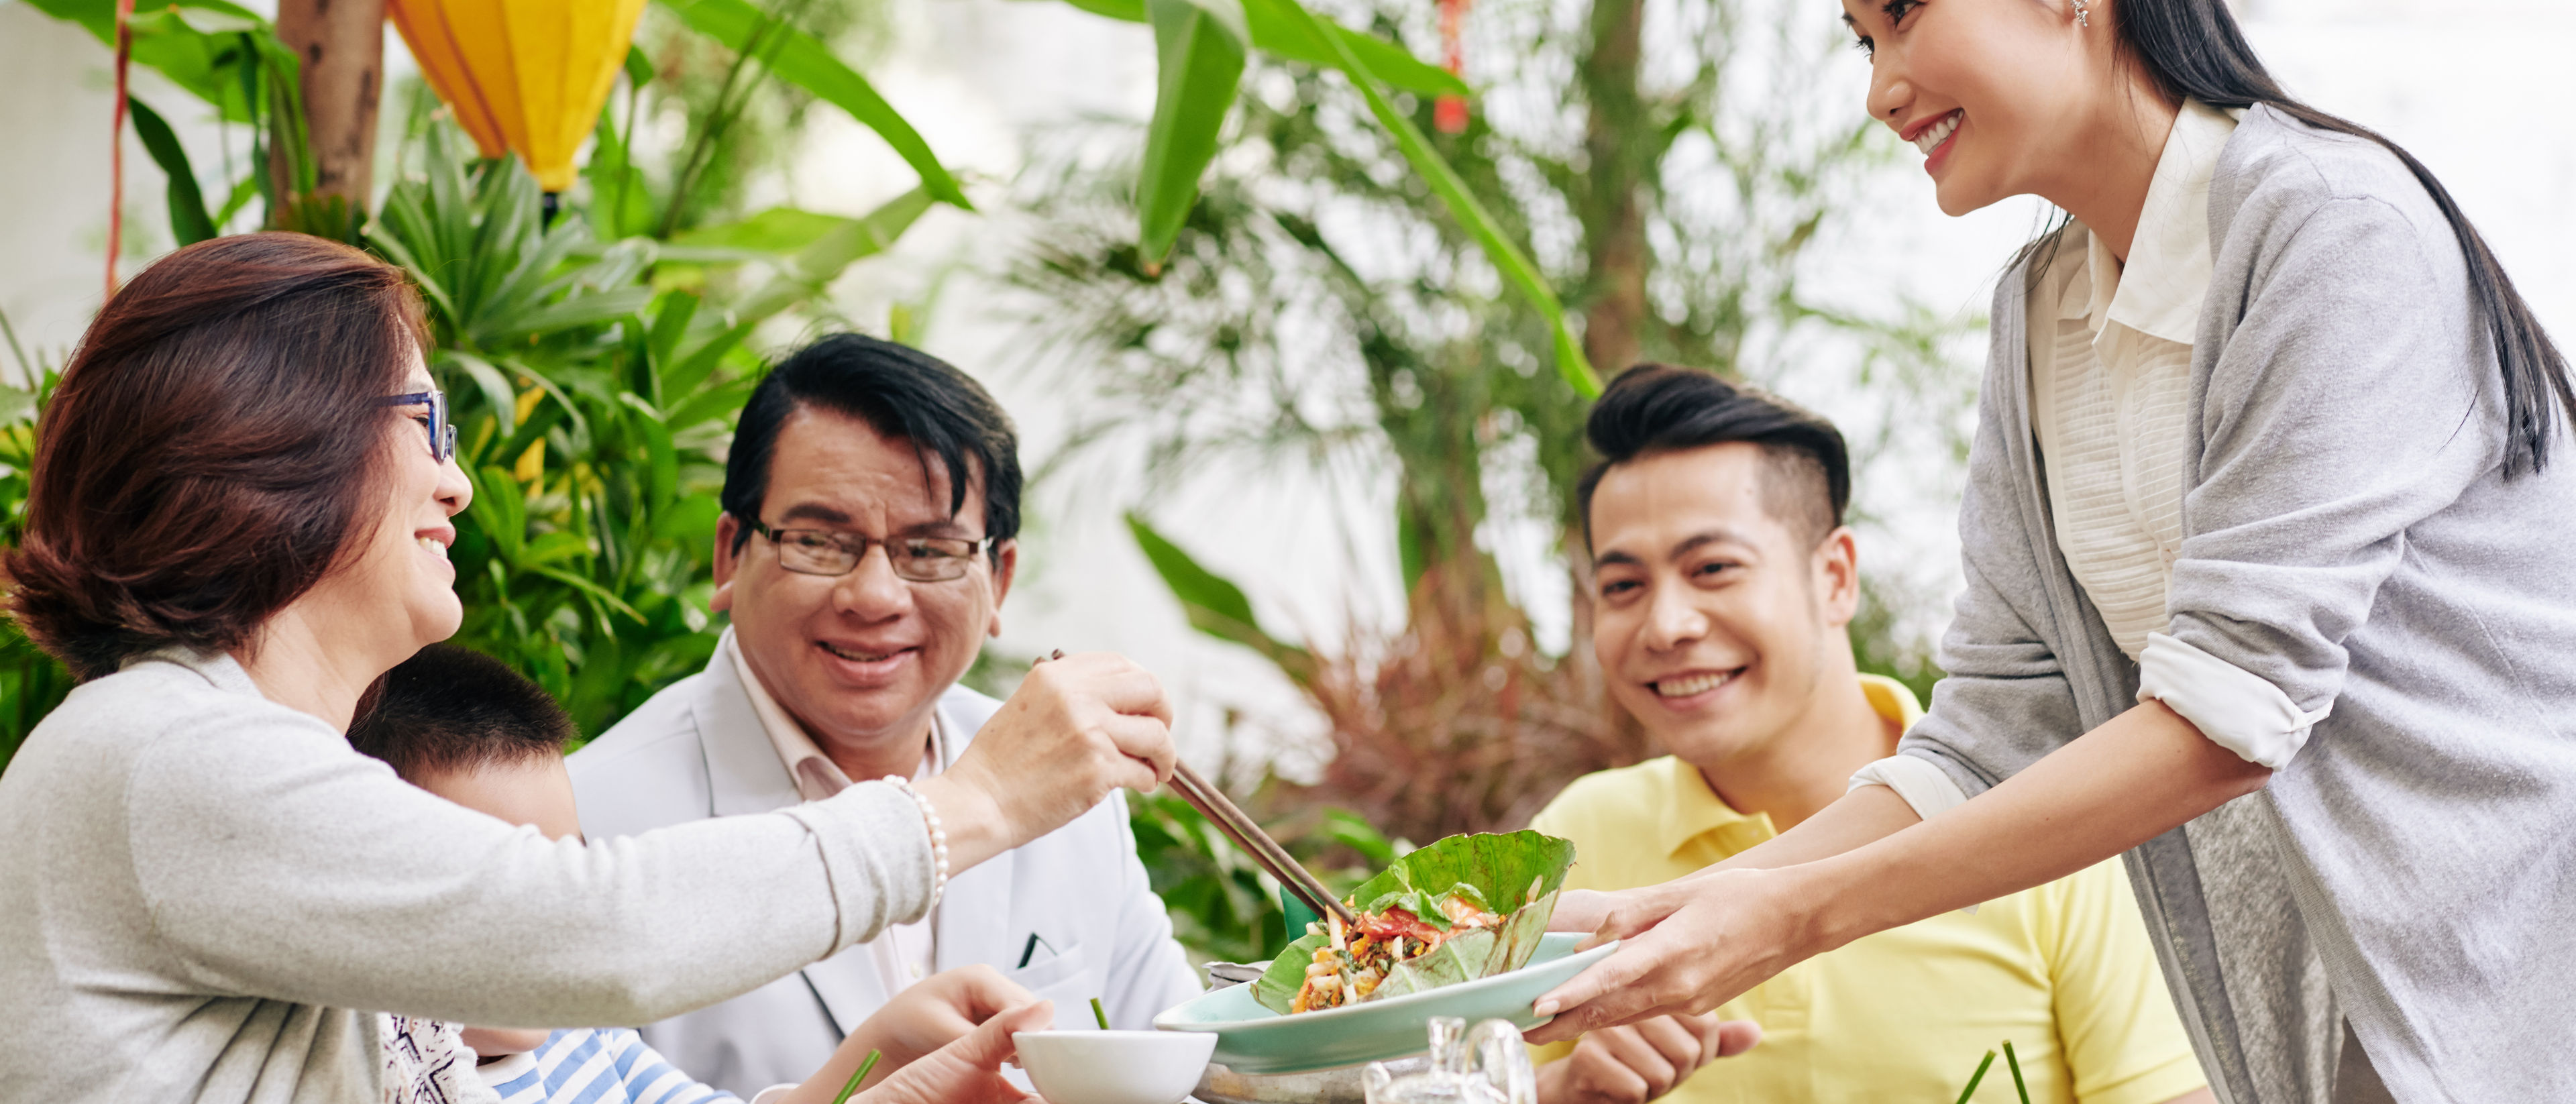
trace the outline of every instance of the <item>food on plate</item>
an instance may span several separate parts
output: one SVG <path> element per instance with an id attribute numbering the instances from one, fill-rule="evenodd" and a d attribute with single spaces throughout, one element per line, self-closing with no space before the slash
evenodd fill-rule
<path id="1" fill-rule="evenodd" d="M 1504 919 L 1462 893 L 1454 891 L 1438 903 L 1450 926 L 1439 928 L 1401 907 L 1358 914 L 1359 929 L 1347 932 L 1339 917 L 1328 917 L 1330 943 L 1313 951 L 1304 982 L 1288 1010 L 1292 1013 L 1342 1006 L 1368 1000 L 1399 963 L 1408 963 L 1437 951 L 1452 936 L 1491 929 Z"/>
<path id="2" fill-rule="evenodd" d="M 1524 966 L 1536 950 L 1575 852 L 1571 842 L 1532 831 L 1454 836 L 1400 857 L 1384 872 L 1358 887 L 1345 901 L 1359 917 L 1354 927 L 1333 916 L 1309 925 L 1307 934 L 1291 944 L 1253 986 L 1256 1000 L 1280 1015 L 1320 1011 L 1492 976 Z"/>

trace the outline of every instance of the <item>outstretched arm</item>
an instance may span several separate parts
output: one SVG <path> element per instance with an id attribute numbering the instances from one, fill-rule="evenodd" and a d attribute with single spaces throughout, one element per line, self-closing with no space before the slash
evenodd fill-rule
<path id="1" fill-rule="evenodd" d="M 1595 938 L 1627 940 L 1615 954 L 1540 999 L 1536 1010 L 1557 1019 L 1529 1033 L 1533 1041 L 1565 1040 L 1582 1032 L 1660 1015 L 1708 1011 L 1793 964 L 1866 935 L 2045 883 L 2112 856 L 2264 785 L 2272 772 L 2217 744 L 2160 702 L 2131 709 L 1957 809 L 1841 853 L 1785 867 L 1714 870 L 1613 903 Z M 1861 835 L 1868 823 L 1857 810 L 1834 831 L 1812 834 L 1819 845 L 1843 832 Z M 1871 795 L 1865 788 L 1838 805 Z"/>

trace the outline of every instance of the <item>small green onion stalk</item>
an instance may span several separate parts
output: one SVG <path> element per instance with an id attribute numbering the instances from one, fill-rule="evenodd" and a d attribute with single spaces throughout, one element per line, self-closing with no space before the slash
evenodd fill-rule
<path id="1" fill-rule="evenodd" d="M 842 1088 L 835 1099 L 834 1104 L 846 1104 L 877 1065 L 882 1057 L 881 1051 L 872 1049 Z"/>
<path id="2" fill-rule="evenodd" d="M 2011 1041 L 2006 1040 L 2001 1045 L 2020 1104 L 2031 1104 L 2026 1083 Z M 1996 1051 L 1989 1049 L 1969 1081 L 1957 1098 L 1957 1104 L 1967 1104 L 1990 1069 L 1996 1057 Z"/>

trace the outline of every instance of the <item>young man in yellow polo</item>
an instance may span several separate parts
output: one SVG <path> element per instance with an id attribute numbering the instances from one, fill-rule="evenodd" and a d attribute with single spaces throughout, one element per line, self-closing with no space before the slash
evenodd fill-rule
<path id="1" fill-rule="evenodd" d="M 1590 414 L 1588 437 L 1602 459 L 1579 488 L 1594 560 L 1594 646 L 1614 697 L 1675 755 L 1578 779 L 1537 816 L 1534 827 L 1575 841 L 1579 858 L 1567 887 L 1608 890 L 1657 884 L 1715 863 L 1787 829 L 1842 795 L 1860 769 L 1888 755 L 1921 708 L 1902 683 L 1857 672 L 1846 628 L 1858 603 L 1856 539 L 1841 523 L 1850 485 L 1845 443 L 1830 421 L 1702 372 L 1645 365 L 1618 378 Z M 2012 1041 L 2034 1103 L 2148 1104 L 2209 1099 L 2122 870 L 2110 862 L 2038 888 L 1862 939 L 1794 967 L 1718 1010 L 1717 1017 L 1757 1021 L 1763 1040 L 1751 1052 L 1692 1071 L 1694 1054 L 1657 1063 L 1658 1035 L 1622 1028 L 1541 1050 L 1546 1104 L 1647 1100 L 1683 1077 L 1670 1096 L 1694 1104 L 1953 1100 L 1988 1048 Z M 2014 1086 L 1999 1061 L 1975 1099 L 2010 1102 Z"/>

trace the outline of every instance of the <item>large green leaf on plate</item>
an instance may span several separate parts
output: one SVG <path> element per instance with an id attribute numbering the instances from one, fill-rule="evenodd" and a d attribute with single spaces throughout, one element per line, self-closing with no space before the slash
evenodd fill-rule
<path id="1" fill-rule="evenodd" d="M 1236 96 L 1245 63 L 1247 32 L 1242 0 L 1146 0 L 1158 50 L 1158 92 L 1137 188 L 1141 252 L 1148 265 L 1159 264 L 1172 248 L 1198 192 L 1199 179 L 1217 152 L 1221 127 Z"/>
<path id="2" fill-rule="evenodd" d="M 1498 929 L 1459 936 L 1457 951 L 1443 957 L 1438 951 L 1385 994 L 1391 995 L 1493 976 L 1521 967 L 1534 954 L 1576 849 L 1569 840 L 1527 830 L 1511 833 L 1452 836 L 1411 852 L 1353 891 L 1348 900 L 1367 903 L 1395 896 L 1426 895 L 1425 909 L 1460 885 L 1469 887 L 1497 911 L 1508 911 L 1509 919 Z M 1265 1008 L 1287 1015 L 1315 951 L 1330 942 L 1327 934 L 1314 932 L 1291 942 L 1254 986 L 1254 995 Z"/>

